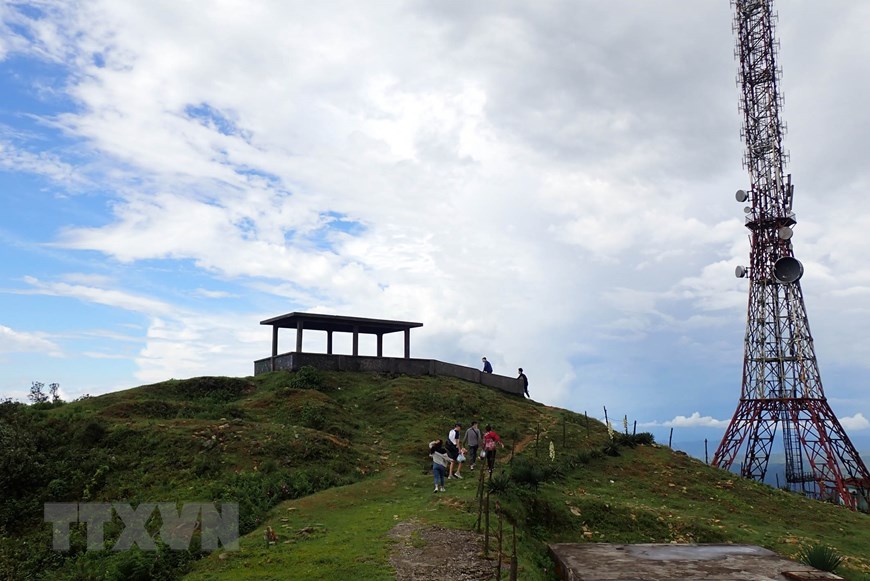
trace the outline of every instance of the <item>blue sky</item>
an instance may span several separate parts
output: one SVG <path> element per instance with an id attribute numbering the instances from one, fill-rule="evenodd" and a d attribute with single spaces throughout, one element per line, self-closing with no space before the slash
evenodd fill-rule
<path id="1" fill-rule="evenodd" d="M 733 191 L 745 186 L 729 4 L 724 1 L 481 3 L 397 1 L 364 6 L 349 1 L 216 3 L 206 13 L 185 2 L 0 2 L 0 396 L 23 399 L 32 381 L 59 382 L 66 398 L 112 391 L 175 377 L 251 374 L 254 360 L 269 354 L 271 332 L 258 321 L 293 310 L 423 321 L 413 337 L 412 354 L 476 366 L 484 354 L 506 375 L 524 366 L 535 398 L 550 404 L 637 421 L 643 429 L 721 434 L 739 399 L 747 287 L 732 271 L 748 261 L 748 239 Z M 779 1 L 785 107 L 798 222 L 793 244 L 806 269 L 802 283 L 827 397 L 854 440 L 870 436 L 867 329 L 870 325 L 870 219 L 865 139 L 870 123 L 870 43 L 863 32 L 870 6 L 838 0 L 822 5 Z M 401 354 L 401 341 L 387 341 L 387 354 Z M 335 347 L 350 351 L 345 337 Z"/>

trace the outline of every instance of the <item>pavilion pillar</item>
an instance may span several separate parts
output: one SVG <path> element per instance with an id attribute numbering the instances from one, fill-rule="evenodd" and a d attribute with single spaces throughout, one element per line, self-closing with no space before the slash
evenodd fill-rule
<path id="1" fill-rule="evenodd" d="M 358 356 L 359 336 L 359 327 L 354 325 L 353 330 L 353 342 L 352 340 L 353 345 L 352 356 Z"/>
<path id="2" fill-rule="evenodd" d="M 410 328 L 406 328 L 404 331 L 404 358 L 410 358 Z"/>
<path id="3" fill-rule="evenodd" d="M 327 354 L 332 354 L 333 350 L 333 333 L 330 329 L 327 332 Z"/>
<path id="4" fill-rule="evenodd" d="M 377 357 L 383 357 L 383 333 L 378 333 L 377 336 Z"/>
<path id="5" fill-rule="evenodd" d="M 270 363 L 271 371 L 275 371 L 275 358 L 277 357 L 278 349 L 278 332 L 279 328 L 277 325 L 273 325 L 272 336 L 272 355 Z"/>
<path id="6" fill-rule="evenodd" d="M 301 354 L 302 350 L 303 332 L 304 327 L 303 322 L 301 319 L 297 321 L 297 326 L 296 331 L 297 329 L 296 344 L 296 352 Z"/>

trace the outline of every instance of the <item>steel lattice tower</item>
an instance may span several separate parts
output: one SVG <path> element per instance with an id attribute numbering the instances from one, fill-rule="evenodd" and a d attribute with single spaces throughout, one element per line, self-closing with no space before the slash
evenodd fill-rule
<path id="1" fill-rule="evenodd" d="M 738 83 L 742 90 L 740 109 L 743 116 L 742 136 L 747 146 L 743 162 L 750 176 L 750 191 L 738 190 L 737 201 L 749 203 L 745 209 L 751 244 L 749 267 L 737 267 L 736 276 L 749 278 L 748 314 L 744 345 L 744 357 L 741 400 L 713 458 L 713 465 L 729 470 L 742 450 L 741 476 L 764 481 L 778 426 L 785 449 L 787 487 L 796 492 L 858 508 L 860 498 L 870 499 L 870 474 L 827 402 L 823 390 L 799 279 L 804 271 L 800 262 L 794 258 L 791 241 L 795 219 L 792 209 L 793 189 L 790 176 L 783 175 L 787 156 L 782 147 L 784 131 L 779 114 L 783 98 L 778 86 L 781 73 L 776 64 L 775 16 L 771 0 L 732 0 L 739 67 Z"/>

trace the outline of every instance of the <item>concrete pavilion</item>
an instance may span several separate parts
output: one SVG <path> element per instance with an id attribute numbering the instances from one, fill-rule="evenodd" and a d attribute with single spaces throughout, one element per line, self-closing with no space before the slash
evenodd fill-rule
<path id="1" fill-rule="evenodd" d="M 414 328 L 423 327 L 422 323 L 415 322 L 309 313 L 294 312 L 261 321 L 261 325 L 272 326 L 272 343 L 271 356 L 254 362 L 254 375 L 282 370 L 295 371 L 305 366 L 311 366 L 326 371 L 376 372 L 417 376 L 443 376 L 454 377 L 492 387 L 519 396 L 523 395 L 523 386 L 517 378 L 482 372 L 478 369 L 430 359 L 411 358 L 410 345 L 410 331 Z M 307 331 L 327 332 L 326 354 L 303 352 L 303 334 Z M 383 335 L 399 332 L 404 334 L 404 357 L 383 357 Z M 352 333 L 352 355 L 338 354 L 333 352 L 333 333 Z M 295 351 L 279 353 L 279 333 L 281 329 L 296 329 Z M 375 335 L 377 339 L 376 355 L 363 355 L 359 353 L 359 338 L 361 334 Z"/>

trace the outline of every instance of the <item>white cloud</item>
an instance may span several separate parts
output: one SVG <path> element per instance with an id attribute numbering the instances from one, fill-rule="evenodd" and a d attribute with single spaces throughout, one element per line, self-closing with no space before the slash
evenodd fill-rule
<path id="1" fill-rule="evenodd" d="M 694 412 L 689 416 L 678 415 L 671 420 L 660 422 L 647 422 L 639 425 L 646 427 L 654 427 L 658 426 L 669 427 L 676 427 L 697 428 L 701 427 L 720 428 L 724 428 L 728 426 L 730 420 L 718 420 L 710 416 L 701 416 L 699 412 Z"/>
<path id="2" fill-rule="evenodd" d="M 837 418 L 845 430 L 852 431 L 870 429 L 870 421 L 860 412 L 850 416 Z"/>
<path id="3" fill-rule="evenodd" d="M 20 353 L 24 352 L 45 353 L 54 356 L 60 356 L 63 350 L 55 342 L 48 338 L 42 333 L 36 333 L 17 331 L 4 325 L 0 325 L 0 353 L 4 354 L 9 353 Z"/>
<path id="4" fill-rule="evenodd" d="M 423 321 L 414 339 L 414 354 L 475 364 L 483 352 L 505 372 L 524 366 L 537 399 L 576 406 L 604 398 L 633 415 L 652 405 L 660 418 L 685 405 L 720 415 L 733 411 L 738 389 L 725 390 L 739 374 L 747 285 L 733 276 L 734 266 L 748 262 L 747 236 L 731 192 L 744 185 L 728 3 L 512 2 L 480 8 L 447 3 L 259 2 L 214 5 L 206 13 L 185 3 L 92 1 L 43 4 L 38 20 L 1 5 L 0 57 L 21 52 L 67 68 L 56 94 L 75 103 L 58 114 L 38 117 L 41 127 L 63 132 L 63 144 L 47 144 L 20 132 L 0 133 L 0 165 L 8 170 L 49 177 L 60 195 L 76 193 L 45 237 L 76 273 L 49 275 L 41 265 L 10 267 L 36 300 L 70 299 L 136 316 L 137 327 L 119 345 L 119 354 L 135 362 L 136 379 L 149 381 L 195 374 L 249 374 L 252 360 L 268 353 L 269 335 L 258 320 L 295 309 Z M 867 59 L 843 61 L 863 38 L 857 25 L 868 9 L 842 3 L 837 8 L 782 9 L 784 80 L 788 94 L 789 149 L 808 158 L 813 177 L 796 177 L 800 220 L 794 245 L 807 266 L 805 285 L 816 346 L 826 346 L 837 365 L 867 365 L 870 348 L 862 339 L 870 311 L 867 217 L 862 200 L 869 180 L 859 152 L 870 120 L 864 106 Z M 827 59 L 796 41 L 809 24 Z M 668 424 L 720 422 L 698 412 Z M 87 344 L 80 352 L 109 359 L 111 350 Z M 711 378 L 703 391 L 692 385 L 699 373 Z M 844 143 L 817 118 L 844 130 Z M 103 329 L 107 335 L 130 322 L 128 317 Z"/>

